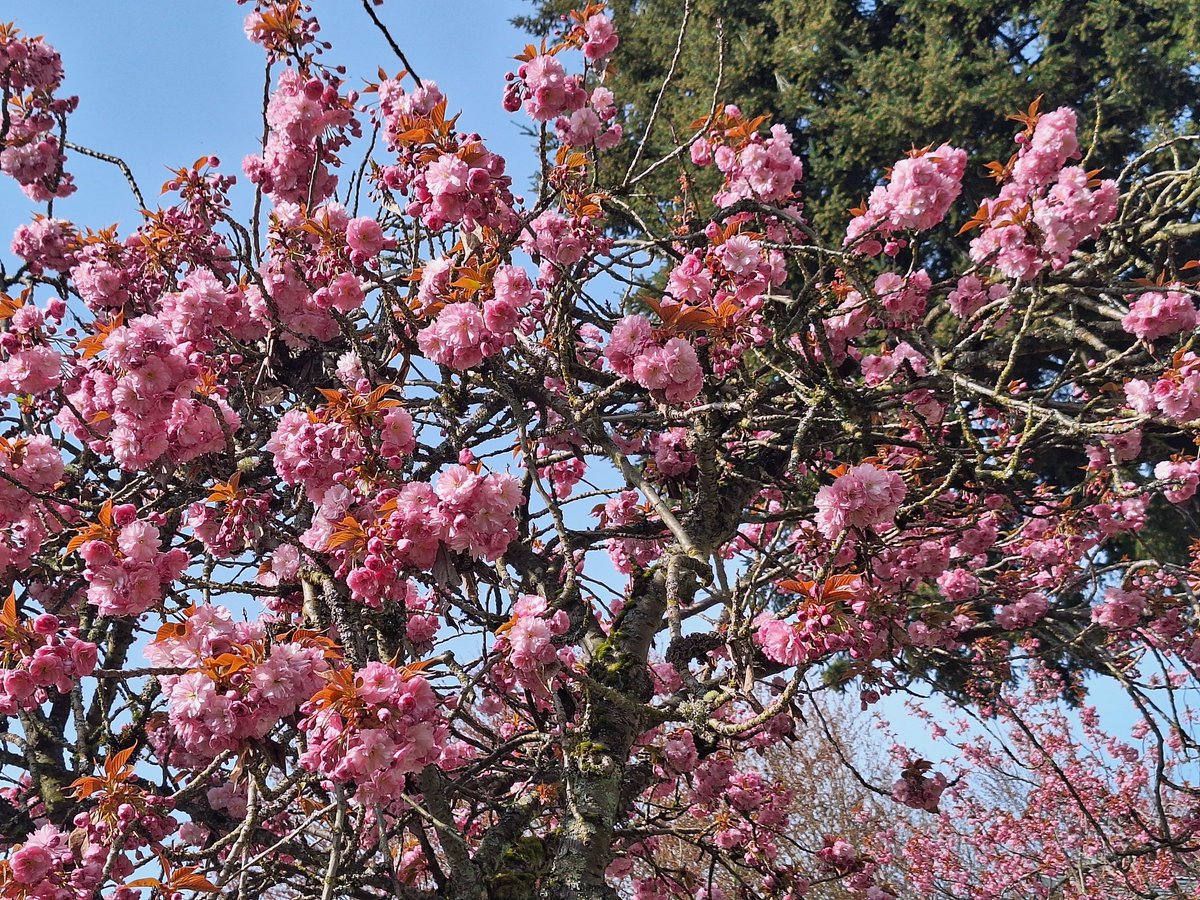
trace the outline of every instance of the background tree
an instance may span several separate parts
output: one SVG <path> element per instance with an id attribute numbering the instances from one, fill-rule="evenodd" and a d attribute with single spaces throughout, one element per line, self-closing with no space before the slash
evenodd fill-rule
<path id="1" fill-rule="evenodd" d="M 1150 139 L 1194 123 L 1200 113 L 1200 7 L 1195 0 L 929 0 L 813 0 L 691 0 L 615 0 L 610 5 L 624 44 L 607 82 L 622 101 L 621 121 L 639 138 L 653 118 L 640 160 L 657 160 L 694 132 L 692 122 L 709 114 L 714 97 L 722 103 L 734 98 L 746 113 L 789 125 L 806 166 L 805 210 L 820 237 L 839 241 L 847 212 L 882 175 L 881 159 L 898 159 L 911 148 L 917 134 L 938 143 L 953 136 L 972 158 L 964 184 L 967 205 L 985 195 L 989 181 L 982 162 L 1009 159 L 1015 127 L 1006 117 L 1040 94 L 1048 108 L 1066 104 L 1079 109 L 1089 168 L 1116 170 Z M 677 210 L 684 165 L 665 167 L 639 186 L 637 209 L 644 215 Z M 532 0 L 534 12 L 516 22 L 536 31 L 553 27 L 570 6 L 569 0 Z M 639 148 L 632 141 L 611 154 L 608 173 L 624 173 Z M 711 176 L 695 184 L 696 195 L 712 194 Z M 679 41 L 685 9 L 694 21 Z M 686 166 L 687 181 L 697 176 Z"/>

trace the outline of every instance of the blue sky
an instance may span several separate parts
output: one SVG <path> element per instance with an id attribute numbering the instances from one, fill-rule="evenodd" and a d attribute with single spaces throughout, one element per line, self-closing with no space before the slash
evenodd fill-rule
<path id="1" fill-rule="evenodd" d="M 228 0 L 206 0 L 201 4 L 148 0 L 36 0 L 0 8 L 0 21 L 14 20 L 26 34 L 41 35 L 62 54 L 66 75 L 65 92 L 80 95 L 80 107 L 69 121 L 68 139 L 126 159 L 152 205 L 170 166 L 186 166 L 205 153 L 219 156 L 223 171 L 241 176 L 241 159 L 260 148 L 263 49 L 244 38 L 243 22 L 249 8 Z M 512 58 L 529 40 L 508 21 L 528 8 L 524 0 L 390 0 L 377 10 L 421 78 L 438 81 L 453 110 L 463 110 L 460 127 L 481 133 L 491 148 L 508 159 L 518 193 L 525 191 L 535 155 L 516 118 L 501 108 L 504 73 L 517 65 Z M 334 47 L 320 58 L 329 65 L 346 64 L 350 86 L 361 87 L 382 66 L 392 75 L 402 67 L 356 0 L 327 0 L 313 4 L 324 36 Z M 56 215 L 93 228 L 120 222 L 125 233 L 138 222 L 136 205 L 119 172 L 112 166 L 71 153 L 68 161 L 80 190 L 55 206 Z M 0 180 L 0 230 L 5 257 L 12 230 L 38 210 L 9 179 Z M 243 177 L 239 177 L 243 202 L 251 196 Z"/>

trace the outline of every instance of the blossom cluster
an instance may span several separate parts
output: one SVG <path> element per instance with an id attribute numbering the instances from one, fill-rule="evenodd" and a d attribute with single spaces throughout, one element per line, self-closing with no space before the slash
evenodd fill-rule
<path id="1" fill-rule="evenodd" d="M 624 574 L 630 574 L 635 567 L 646 567 L 661 555 L 662 549 L 658 540 L 626 537 L 613 537 L 607 541 L 607 550 L 615 569 Z M 611 528 L 640 525 L 646 521 L 646 512 L 641 506 L 638 491 L 624 490 L 608 499 L 598 510 L 602 527 Z"/>
<path id="2" fill-rule="evenodd" d="M 732 758 L 726 754 L 713 754 L 694 769 L 689 797 L 689 812 L 700 819 L 711 819 L 719 824 L 713 840 L 720 849 L 743 854 L 747 865 L 761 864 L 770 860 L 781 851 L 774 835 L 787 824 L 791 793 L 782 784 L 754 771 L 739 771 Z"/>
<path id="3" fill-rule="evenodd" d="M 418 332 L 417 341 L 422 353 L 434 362 L 460 371 L 472 368 L 514 343 L 518 329 L 528 332 L 532 327 L 532 314 L 541 295 L 534 287 L 524 269 L 510 265 L 500 265 L 491 275 L 490 284 L 472 298 L 442 305 L 429 325 Z M 433 275 L 422 283 L 422 293 L 428 302 L 434 302 L 438 291 L 451 292 L 448 280 L 450 270 L 446 265 L 426 269 Z"/>
<path id="4" fill-rule="evenodd" d="M 431 569 L 441 549 L 488 561 L 498 560 L 517 533 L 513 512 L 522 500 L 518 480 L 505 473 L 482 474 L 465 465 L 448 466 L 433 485 L 417 482 L 380 491 L 372 503 L 363 505 L 364 520 L 354 542 L 341 542 L 336 531 L 327 544 L 342 563 L 352 595 L 367 605 L 377 606 L 386 598 L 404 601 L 408 594 L 408 584 L 401 576 L 402 570 Z"/>
<path id="5" fill-rule="evenodd" d="M 599 150 L 610 149 L 618 144 L 623 134 L 622 125 L 613 122 L 617 115 L 617 109 L 612 91 L 605 87 L 600 86 L 593 89 L 588 96 L 587 103 L 567 116 L 560 116 L 555 122 L 555 133 L 561 144 L 574 147 L 594 147 Z"/>
<path id="6" fill-rule="evenodd" d="M 520 235 L 520 245 L 539 265 L 540 274 L 539 285 L 547 288 L 559 282 L 562 271 L 583 261 L 591 250 L 598 252 L 605 250 L 606 241 L 600 236 L 598 209 L 589 214 L 573 214 L 552 208 L 544 211 L 530 221 Z"/>
<path id="7" fill-rule="evenodd" d="M 1009 292 L 1008 286 L 1000 281 L 989 284 L 975 275 L 963 275 L 958 280 L 954 288 L 946 297 L 947 306 L 953 314 L 963 319 L 969 319 L 988 304 L 1005 298 Z"/>
<path id="8" fill-rule="evenodd" d="M 279 420 L 277 428 L 264 447 L 273 455 L 274 467 L 281 480 L 287 485 L 301 485 L 308 499 L 319 506 L 324 502 L 325 495 L 335 486 L 336 482 L 367 457 L 361 434 L 345 422 L 334 420 L 324 421 L 304 409 L 289 410 Z"/>
<path id="9" fill-rule="evenodd" d="M 703 385 L 704 375 L 694 348 L 686 339 L 676 336 L 663 339 L 656 335 L 648 319 L 641 315 L 632 315 L 624 318 L 613 327 L 610 341 L 603 354 L 617 374 L 630 378 L 668 404 L 688 403 L 698 395 Z"/>
<path id="10" fill-rule="evenodd" d="M 270 499 L 266 494 L 236 488 L 216 496 L 210 495 L 209 500 L 217 500 L 215 504 L 196 502 L 188 507 L 185 518 L 208 553 L 217 558 L 231 558 L 257 545 L 263 534 L 263 528 L 270 512 Z"/>
<path id="11" fill-rule="evenodd" d="M 803 163 L 792 151 L 793 137 L 784 125 L 776 124 L 771 127 L 770 137 L 765 138 L 754 129 L 747 136 L 744 117 L 738 106 L 724 107 L 721 125 L 691 144 L 690 153 L 693 163 L 700 166 L 715 164 L 724 176 L 724 187 L 713 199 L 718 206 L 727 207 L 740 200 L 754 200 L 771 204 L 791 199 L 803 174 Z"/>
<path id="12" fill-rule="evenodd" d="M 90 526 L 79 535 L 79 553 L 85 564 L 83 575 L 88 584 L 87 599 L 102 616 L 138 616 L 163 600 L 165 586 L 178 579 L 190 561 L 187 551 L 179 547 L 163 550 L 161 530 L 151 521 L 137 518 L 137 510 L 131 503 L 113 507 L 107 504 L 101 512 L 99 524 Z"/>
<path id="13" fill-rule="evenodd" d="M 504 665 L 492 669 L 492 678 L 503 693 L 509 693 L 517 685 L 543 698 L 547 696 L 547 690 L 556 672 L 564 662 L 570 663 L 572 651 L 565 648 L 560 650 L 553 641 L 567 632 L 570 626 L 567 614 L 562 608 L 550 613 L 546 600 L 536 595 L 522 595 L 514 605 L 510 619 L 499 629 L 494 651 L 502 657 Z"/>
<path id="14" fill-rule="evenodd" d="M 399 78 L 383 80 L 377 87 L 379 105 L 374 114 L 398 160 L 380 167 L 373 177 L 382 189 L 411 197 L 404 212 L 435 230 L 454 224 L 470 230 L 485 226 L 505 233 L 514 231 L 518 221 L 505 158 L 488 150 L 479 134 L 455 131 L 456 117 L 447 119 L 447 101 L 434 82 L 425 82 L 408 93 Z"/>
<path id="15" fill-rule="evenodd" d="M 451 552 L 464 552 L 478 559 L 497 560 L 517 533 L 513 512 L 522 499 L 517 481 L 505 473 L 482 474 L 474 464 L 449 466 L 433 484 L 422 482 L 394 483 L 366 480 L 363 465 L 370 457 L 398 468 L 415 445 L 412 417 L 394 400 L 383 399 L 390 385 L 366 394 L 366 381 L 359 391 L 326 391 L 331 401 L 316 414 L 296 409 L 284 414 L 266 447 L 274 456 L 274 467 L 284 483 L 301 485 L 316 509 L 312 525 L 301 538 L 311 550 L 333 553 L 354 597 L 367 605 L 378 606 L 385 598 L 403 602 L 410 594 L 403 570 L 431 568 L 442 547 Z"/>
<path id="16" fill-rule="evenodd" d="M 1144 341 L 1152 341 L 1182 332 L 1193 331 L 1200 322 L 1192 295 L 1179 290 L 1149 291 L 1138 296 L 1130 305 L 1129 311 L 1121 320 L 1122 328 Z"/>
<path id="17" fill-rule="evenodd" d="M 323 685 L 321 674 L 329 669 L 327 643 L 305 639 L 305 635 L 282 636 L 273 640 L 266 634 L 270 623 L 261 619 L 251 622 L 235 622 L 227 608 L 205 604 L 190 611 L 183 625 L 165 628 L 144 653 L 155 667 L 189 669 L 186 673 L 159 677 L 168 706 L 172 733 L 187 753 L 208 760 L 225 751 L 241 749 L 249 742 L 265 737 L 279 722 L 292 714 Z"/>
<path id="18" fill-rule="evenodd" d="M 26 262 L 34 272 L 39 274 L 47 270 L 62 273 L 69 271 L 75 263 L 75 257 L 80 241 L 79 236 L 70 222 L 49 216 L 38 215 L 30 222 L 19 224 L 15 230 L 11 244 L 12 252 Z"/>
<path id="19" fill-rule="evenodd" d="M 1124 386 L 1126 400 L 1131 408 L 1140 414 L 1153 415 L 1160 413 L 1167 418 L 1184 424 L 1200 418 L 1200 356 L 1189 350 L 1179 354 L 1165 371 L 1152 383 L 1143 379 L 1129 379 Z"/>
<path id="20" fill-rule="evenodd" d="M 861 463 L 838 475 L 832 485 L 821 486 L 814 500 L 817 508 L 816 524 L 824 535 L 832 540 L 849 528 L 881 531 L 891 526 L 896 513 L 906 494 L 906 487 L 899 474 L 870 463 Z"/>
<path id="21" fill-rule="evenodd" d="M 620 124 L 611 124 L 617 113 L 612 92 L 603 86 L 587 91 L 583 74 L 569 74 L 556 54 L 568 48 L 580 48 L 587 63 L 602 68 L 605 60 L 619 45 L 619 36 L 609 16 L 599 11 L 589 14 L 571 13 L 577 24 L 564 34 L 560 43 L 539 53 L 531 48 L 518 58 L 522 63 L 516 73 L 507 73 L 503 104 L 505 111 L 515 112 L 523 106 L 527 114 L 537 122 L 553 122 L 557 137 L 563 145 L 579 147 L 592 146 L 602 150 L 615 146 L 623 135 Z"/>
<path id="22" fill-rule="evenodd" d="M 76 628 L 67 628 L 58 617 L 48 613 L 39 614 L 30 621 L 24 621 L 17 616 L 14 602 L 11 598 L 0 616 L 0 646 L 3 650 L 3 664 L 0 668 L 0 714 L 11 716 L 23 709 L 30 709 L 45 702 L 51 689 L 61 693 L 69 693 L 78 681 L 94 672 L 97 660 L 97 648 L 94 643 L 80 639 Z"/>
<path id="23" fill-rule="evenodd" d="M 28 565 L 50 535 L 45 501 L 35 496 L 51 493 L 64 477 L 66 468 L 61 454 L 50 437 L 38 435 L 9 441 L 0 439 L 0 471 L 5 476 L 0 482 L 0 570 Z"/>
<path id="24" fill-rule="evenodd" d="M 13 25 L 1 25 L 0 30 L 0 84 L 6 105 L 4 112 L 5 134 L 0 145 L 0 171 L 14 179 L 31 201 L 40 202 L 70 195 L 75 189 L 73 177 L 64 170 L 65 158 L 60 136 L 52 133 L 57 124 L 65 130 L 65 117 L 77 107 L 77 97 L 61 98 L 53 96 L 64 78 L 61 56 L 40 37 L 24 37 Z"/>
<path id="25" fill-rule="evenodd" d="M 582 108 L 587 99 L 582 76 L 568 74 L 562 63 L 549 53 L 532 56 L 520 66 L 514 78 L 510 79 L 504 95 L 504 109 L 513 113 L 523 105 L 527 114 L 537 122 L 546 122 L 564 114 L 570 114 Z"/>
<path id="26" fill-rule="evenodd" d="M 1178 504 L 1187 503 L 1196 493 L 1200 485 L 1200 459 L 1174 459 L 1158 462 L 1154 469 L 1154 477 L 1166 483 L 1163 492 L 1168 501 Z"/>
<path id="27" fill-rule="evenodd" d="M 362 307 L 366 298 L 365 268 L 378 267 L 380 252 L 395 246 L 394 239 L 387 238 L 376 221 L 367 217 L 351 217 L 343 205 L 331 200 L 306 215 L 302 206 L 289 202 L 277 202 L 271 217 L 269 253 L 261 272 L 263 288 L 254 283 L 245 290 L 253 320 L 265 323 L 277 318 L 286 326 L 285 341 L 299 345 L 296 335 L 313 337 L 323 341 L 331 340 L 339 331 L 337 316 L 349 314 Z"/>
<path id="28" fill-rule="evenodd" d="M 903 243 L 895 236 L 900 232 L 919 232 L 931 229 L 941 222 L 961 193 L 967 158 L 966 151 L 944 143 L 936 149 L 928 148 L 914 151 L 891 168 L 887 184 L 875 186 L 863 210 L 859 210 L 848 226 L 845 244 L 854 246 L 857 251 L 873 257 L 883 251 L 893 256 Z"/>
<path id="29" fill-rule="evenodd" d="M 1117 186 L 1113 180 L 1099 180 L 1079 166 L 1065 166 L 1068 161 L 1079 156 L 1076 112 L 1066 107 L 1038 117 L 1028 131 L 1017 137 L 1020 148 L 1009 177 L 996 198 L 984 201 L 977 218 L 984 223 L 982 233 L 971 241 L 970 256 L 976 262 L 994 266 L 1008 278 L 1029 281 L 1046 267 L 1061 268 L 1081 242 L 1094 236 L 1116 214 Z"/>
<path id="30" fill-rule="evenodd" d="M 379 662 L 371 662 L 358 671 L 342 670 L 331 676 L 327 685 L 302 707 L 305 717 L 299 725 L 307 734 L 310 746 L 300 757 L 301 765 L 334 783 L 349 783 L 356 786 L 359 802 L 394 803 L 404 791 L 407 776 L 437 762 L 449 733 L 438 698 L 428 680 L 420 675 L 413 675 Z"/>
<path id="31" fill-rule="evenodd" d="M 805 665 L 833 653 L 846 652 L 853 656 L 864 656 L 873 651 L 871 645 L 879 636 L 877 624 L 863 617 L 866 610 L 864 586 L 861 577 L 854 575 L 833 576 L 822 584 L 786 581 L 780 584 L 780 588 L 788 592 L 800 591 L 798 601 L 777 613 L 765 610 L 754 619 L 754 642 L 768 659 L 788 667 Z M 855 628 L 848 627 L 852 614 L 858 617 Z M 786 621 L 794 608 L 794 621 Z"/>
<path id="32" fill-rule="evenodd" d="M 0 882 L 7 896 L 37 900 L 56 900 L 91 896 L 102 882 L 108 848 L 100 842 L 88 844 L 81 864 L 77 861 L 68 834 L 49 822 L 40 826 L 12 849 L 7 859 L 0 861 Z M 133 870 L 132 862 L 121 853 L 112 871 L 116 877 L 127 877 Z"/>
<path id="33" fill-rule="evenodd" d="M 926 310 L 928 297 L 933 284 L 927 270 L 920 269 L 904 276 L 893 272 L 886 272 L 877 277 L 874 283 L 874 291 L 882 308 L 883 318 L 888 324 L 899 325 L 909 325 L 919 320 Z"/>
<path id="34" fill-rule="evenodd" d="M 353 90 L 343 96 L 337 79 L 305 73 L 288 65 L 281 71 L 277 86 L 267 105 L 268 138 L 261 156 L 247 156 L 243 162 L 243 169 L 250 180 L 275 201 L 314 205 L 331 196 L 337 185 L 337 178 L 329 169 L 338 164 L 337 153 L 362 132 L 353 109 L 358 95 Z"/>
<path id="35" fill-rule="evenodd" d="M 142 470 L 166 456 L 174 463 L 183 463 L 226 448 L 228 434 L 239 429 L 242 420 L 225 399 L 223 387 L 200 393 L 203 353 L 190 340 L 204 333 L 202 325 L 192 330 L 191 323 L 203 321 L 210 308 L 204 301 L 167 303 L 164 318 L 144 314 L 124 324 L 120 315 L 101 331 L 104 359 L 88 358 L 67 384 L 71 406 L 61 409 L 58 424 L 98 453 L 109 453 L 124 470 Z"/>
<path id="36" fill-rule="evenodd" d="M 707 330 L 698 340 L 708 347 L 714 373 L 720 375 L 734 370 L 745 351 L 768 342 L 772 333 L 765 324 L 763 313 L 767 296 L 787 279 L 781 251 L 764 248 L 761 233 L 740 230 L 739 219 L 735 218 L 723 231 L 714 224 L 705 229 L 710 242 L 707 250 L 688 253 L 669 273 L 666 289 L 667 295 L 657 309 L 666 321 L 697 316 L 697 324 Z M 783 225 L 768 228 L 768 239 L 786 240 L 790 233 Z"/>
<path id="37" fill-rule="evenodd" d="M 17 396 L 45 395 L 61 384 L 63 356 L 50 343 L 58 331 L 57 324 L 65 311 L 59 303 L 44 310 L 32 304 L 22 303 L 9 315 L 9 329 L 0 336 L 0 395 Z"/>
<path id="38" fill-rule="evenodd" d="M 789 667 L 806 665 L 842 647 L 831 627 L 835 620 L 835 613 L 830 606 L 818 604 L 806 604 L 801 606 L 795 621 L 789 622 L 768 611 L 759 614 L 753 622 L 755 643 L 767 658 L 775 662 Z"/>

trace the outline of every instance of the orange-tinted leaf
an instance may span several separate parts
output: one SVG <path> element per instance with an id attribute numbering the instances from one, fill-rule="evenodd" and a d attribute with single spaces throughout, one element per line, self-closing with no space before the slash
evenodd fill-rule
<path id="1" fill-rule="evenodd" d="M 977 211 L 959 230 L 956 235 L 961 235 L 970 231 L 986 223 L 988 219 L 988 212 L 986 204 L 982 204 Z"/>
<path id="2" fill-rule="evenodd" d="M 776 583 L 777 587 L 783 590 L 796 593 L 807 594 L 811 593 L 812 589 L 816 583 L 812 581 L 803 581 L 791 579 L 785 579 Z"/>
<path id="3" fill-rule="evenodd" d="M 15 300 L 4 293 L 0 293 L 0 321 L 10 318 L 19 309 L 24 305 L 24 298 L 19 298 Z"/>
<path id="4" fill-rule="evenodd" d="M 519 621 L 519 616 L 514 612 L 511 617 L 504 623 L 496 629 L 495 633 L 497 636 L 505 634 L 515 626 Z"/>
<path id="5" fill-rule="evenodd" d="M 111 779 L 123 780 L 133 769 L 127 765 L 136 751 L 137 747 L 136 741 L 133 745 L 108 757 L 104 765 L 105 774 Z"/>
<path id="6" fill-rule="evenodd" d="M 821 599 L 827 601 L 839 601 L 848 602 L 858 597 L 862 587 L 861 577 L 856 573 L 848 573 L 829 577 L 821 586 Z"/>
<path id="7" fill-rule="evenodd" d="M 106 340 L 109 334 L 124 323 L 124 312 L 122 311 L 109 323 L 98 323 L 94 326 L 96 330 L 94 334 L 80 340 L 76 345 L 76 349 L 81 350 L 84 359 L 92 358 L 102 352 Z"/>
<path id="8" fill-rule="evenodd" d="M 237 496 L 241 473 L 240 471 L 236 471 L 227 482 L 219 483 L 214 486 L 207 499 L 210 502 L 226 502 L 234 500 Z"/>
<path id="9" fill-rule="evenodd" d="M 137 747 L 136 741 L 133 745 L 119 752 L 112 757 L 114 761 L 114 766 L 118 769 L 125 767 L 136 751 Z"/>
<path id="10" fill-rule="evenodd" d="M 352 545 L 366 540 L 366 533 L 354 517 L 347 515 L 339 524 L 328 540 L 325 549 L 331 551 L 347 545 Z"/>
<path id="11" fill-rule="evenodd" d="M 189 628 L 189 622 L 177 623 L 168 622 L 163 625 L 157 630 L 155 639 L 151 643 L 158 643 L 169 640 L 176 640 L 181 639 L 187 635 Z"/>
<path id="12" fill-rule="evenodd" d="M 404 665 L 399 670 L 401 677 L 406 680 L 418 674 L 433 665 L 438 660 L 432 659 L 428 659 Z"/>
<path id="13" fill-rule="evenodd" d="M 221 890 L 203 876 L 195 873 L 193 867 L 182 867 L 171 877 L 171 887 L 176 890 L 186 890 L 215 893 Z"/>
<path id="14" fill-rule="evenodd" d="M 367 402 L 368 407 L 373 407 L 382 401 L 385 396 L 396 386 L 392 383 L 385 383 L 376 388 L 368 395 Z"/>
<path id="15" fill-rule="evenodd" d="M 104 788 L 104 781 L 98 777 L 90 776 L 85 776 L 75 780 L 71 786 L 75 793 L 76 799 L 85 799 L 100 790 Z"/>
<path id="16" fill-rule="evenodd" d="M 224 653 L 216 657 L 205 661 L 209 665 L 222 670 L 223 674 L 229 675 L 237 672 L 244 668 L 248 665 L 247 661 L 242 657 L 232 653 Z"/>
<path id="17" fill-rule="evenodd" d="M 1028 133 L 1032 131 L 1040 118 L 1040 105 L 1044 95 L 1039 95 L 1029 106 L 1026 112 L 1008 116 L 1007 119 L 1019 122 L 1025 125 Z"/>

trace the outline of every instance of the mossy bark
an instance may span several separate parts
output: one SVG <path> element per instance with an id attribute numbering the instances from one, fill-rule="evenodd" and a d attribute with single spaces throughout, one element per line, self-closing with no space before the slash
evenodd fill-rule
<path id="1" fill-rule="evenodd" d="M 618 894 L 605 882 L 605 871 L 612 858 L 614 828 L 622 812 L 623 787 L 631 747 L 645 726 L 644 717 L 636 709 L 652 695 L 652 681 L 646 664 L 650 645 L 664 618 L 666 602 L 662 571 L 638 574 L 626 608 L 614 623 L 609 637 L 599 646 L 588 668 L 589 677 L 605 688 L 630 698 L 630 704 L 618 704 L 594 690 L 587 693 L 585 717 L 564 759 L 565 800 L 560 839 L 549 877 L 544 881 L 540 896 L 546 900 L 616 900 Z"/>

